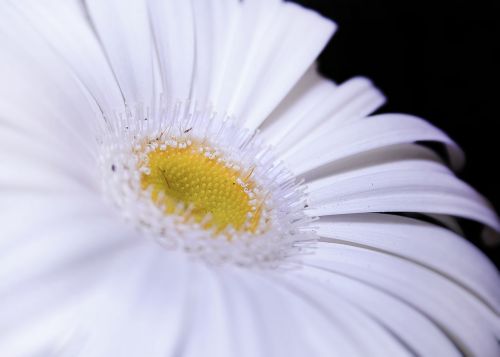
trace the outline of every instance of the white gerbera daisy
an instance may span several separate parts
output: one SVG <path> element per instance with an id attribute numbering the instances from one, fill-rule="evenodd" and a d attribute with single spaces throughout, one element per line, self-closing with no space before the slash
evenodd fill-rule
<path id="1" fill-rule="evenodd" d="M 47 0 L 7 0 L 0 2 L 0 260 L 0 355 L 5 356 L 386 356 L 412 355 L 447 356 L 461 355 L 496 356 L 500 351 L 500 278 L 494 265 L 462 237 L 455 216 L 475 220 L 498 233 L 500 224 L 495 213 L 478 193 L 456 178 L 452 171 L 463 163 L 462 151 L 442 132 L 421 119 L 401 114 L 368 115 L 384 103 L 384 96 L 364 77 L 338 85 L 318 75 L 313 62 L 336 29 L 332 22 L 293 3 L 276 0 Z M 422 140 L 445 144 L 451 169 L 432 151 L 417 144 Z M 402 215 L 397 212 L 428 216 L 435 224 Z"/>

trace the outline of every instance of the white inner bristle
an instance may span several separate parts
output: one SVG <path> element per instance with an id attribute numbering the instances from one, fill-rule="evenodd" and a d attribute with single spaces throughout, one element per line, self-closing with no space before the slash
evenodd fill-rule
<path id="1" fill-rule="evenodd" d="M 271 148 L 264 144 L 259 134 L 239 127 L 234 120 L 213 110 L 197 110 L 189 102 L 172 104 L 165 103 L 160 105 L 158 110 L 150 110 L 139 104 L 123 112 L 116 112 L 105 116 L 106 125 L 101 128 L 99 160 L 100 164 L 103 190 L 126 218 L 131 221 L 147 236 L 153 237 L 163 246 L 170 249 L 181 249 L 211 263 L 231 263 L 247 266 L 277 266 L 306 251 L 316 237 L 311 227 L 312 218 L 305 215 L 304 210 L 306 203 L 305 188 L 273 154 Z M 148 174 L 147 152 L 155 149 L 166 150 L 170 147 L 189 147 L 193 141 L 201 143 L 206 155 L 222 164 L 240 171 L 245 175 L 250 175 L 256 187 L 253 191 L 247 190 L 247 194 L 265 207 L 259 228 L 254 232 L 236 230 L 230 226 L 221 232 L 210 231 L 202 226 L 210 220 L 210 214 L 201 222 L 192 221 L 189 214 L 192 207 L 188 205 L 178 205 L 175 214 L 167 214 L 152 198 L 151 188 L 144 190 L 141 186 L 141 174 Z"/>

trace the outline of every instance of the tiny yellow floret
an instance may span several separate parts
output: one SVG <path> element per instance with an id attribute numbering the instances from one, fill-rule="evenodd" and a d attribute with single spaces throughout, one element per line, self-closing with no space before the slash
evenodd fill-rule
<path id="1" fill-rule="evenodd" d="M 255 185 L 245 174 L 224 162 L 220 156 L 196 143 L 191 143 L 190 145 L 179 147 L 156 148 L 148 152 L 147 173 L 142 173 L 141 180 L 142 189 L 152 188 L 152 199 L 164 208 L 166 214 L 174 214 L 179 204 L 185 208 L 185 212 L 189 212 L 189 217 L 199 223 L 203 223 L 205 228 L 212 228 L 220 232 L 230 226 L 239 231 L 255 232 L 259 222 L 260 209 L 254 204 L 255 200 L 252 196 Z"/>

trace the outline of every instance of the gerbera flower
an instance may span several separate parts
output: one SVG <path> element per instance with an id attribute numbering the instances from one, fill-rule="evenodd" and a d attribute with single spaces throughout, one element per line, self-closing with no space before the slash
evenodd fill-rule
<path id="1" fill-rule="evenodd" d="M 213 1 L 157 0 L 11 1 L 0 3 L 0 126 L 0 208 L 0 350 L 3 356 L 245 356 L 499 355 L 500 275 L 487 258 L 463 238 L 455 216 L 479 221 L 491 232 L 500 230 L 499 219 L 482 197 L 452 174 L 463 164 L 463 153 L 447 135 L 421 119 L 401 114 L 369 115 L 382 105 L 385 97 L 366 78 L 356 78 L 338 85 L 318 75 L 314 61 L 335 30 L 335 24 L 311 11 L 283 0 Z M 424 141 L 441 142 L 447 149 L 449 165 L 428 148 L 417 143 Z"/>

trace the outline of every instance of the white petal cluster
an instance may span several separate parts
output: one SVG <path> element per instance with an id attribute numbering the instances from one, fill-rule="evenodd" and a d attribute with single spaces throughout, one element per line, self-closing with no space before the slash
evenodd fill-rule
<path id="1" fill-rule="evenodd" d="M 498 356 L 500 352 L 500 276 L 495 266 L 463 237 L 457 217 L 478 221 L 491 232 L 500 232 L 499 218 L 483 197 L 456 177 L 453 172 L 463 164 L 463 153 L 448 136 L 422 119 L 402 114 L 370 115 L 384 103 L 384 97 L 366 78 L 355 78 L 339 85 L 318 75 L 314 62 L 336 28 L 332 22 L 311 11 L 283 0 L 3 0 L 0 9 L 0 356 L 23 356 L 163 356 Z M 137 231 L 139 217 L 161 225 L 160 238 L 179 242 L 178 224 L 155 214 L 138 196 L 124 194 L 123 180 L 113 181 L 112 158 L 119 158 L 121 166 L 130 158 L 125 154 L 140 136 L 152 135 L 173 123 L 186 132 L 198 110 L 210 117 L 231 118 L 231 128 L 219 141 L 214 131 L 192 131 L 211 140 L 242 165 L 258 164 L 260 183 L 274 194 L 271 213 L 285 218 L 279 227 L 316 236 L 310 253 L 288 257 L 288 250 L 276 250 L 286 233 L 270 237 L 272 250 L 282 262 L 295 261 L 292 269 L 250 269 L 247 264 L 210 264 L 178 249 L 164 249 L 156 244 L 151 230 Z M 184 104 L 187 115 L 155 115 L 163 102 Z M 438 142 L 446 148 L 449 163 L 419 143 L 423 141 Z M 223 254 L 240 262 L 245 246 Z M 255 140 L 241 151 L 240 132 Z M 261 160 L 267 147 L 272 147 L 269 163 Z M 194 235 L 193 227 L 185 226 L 185 237 Z M 251 257 L 254 261 L 261 248 L 254 246 Z M 287 239 L 287 248 L 303 239 Z"/>

